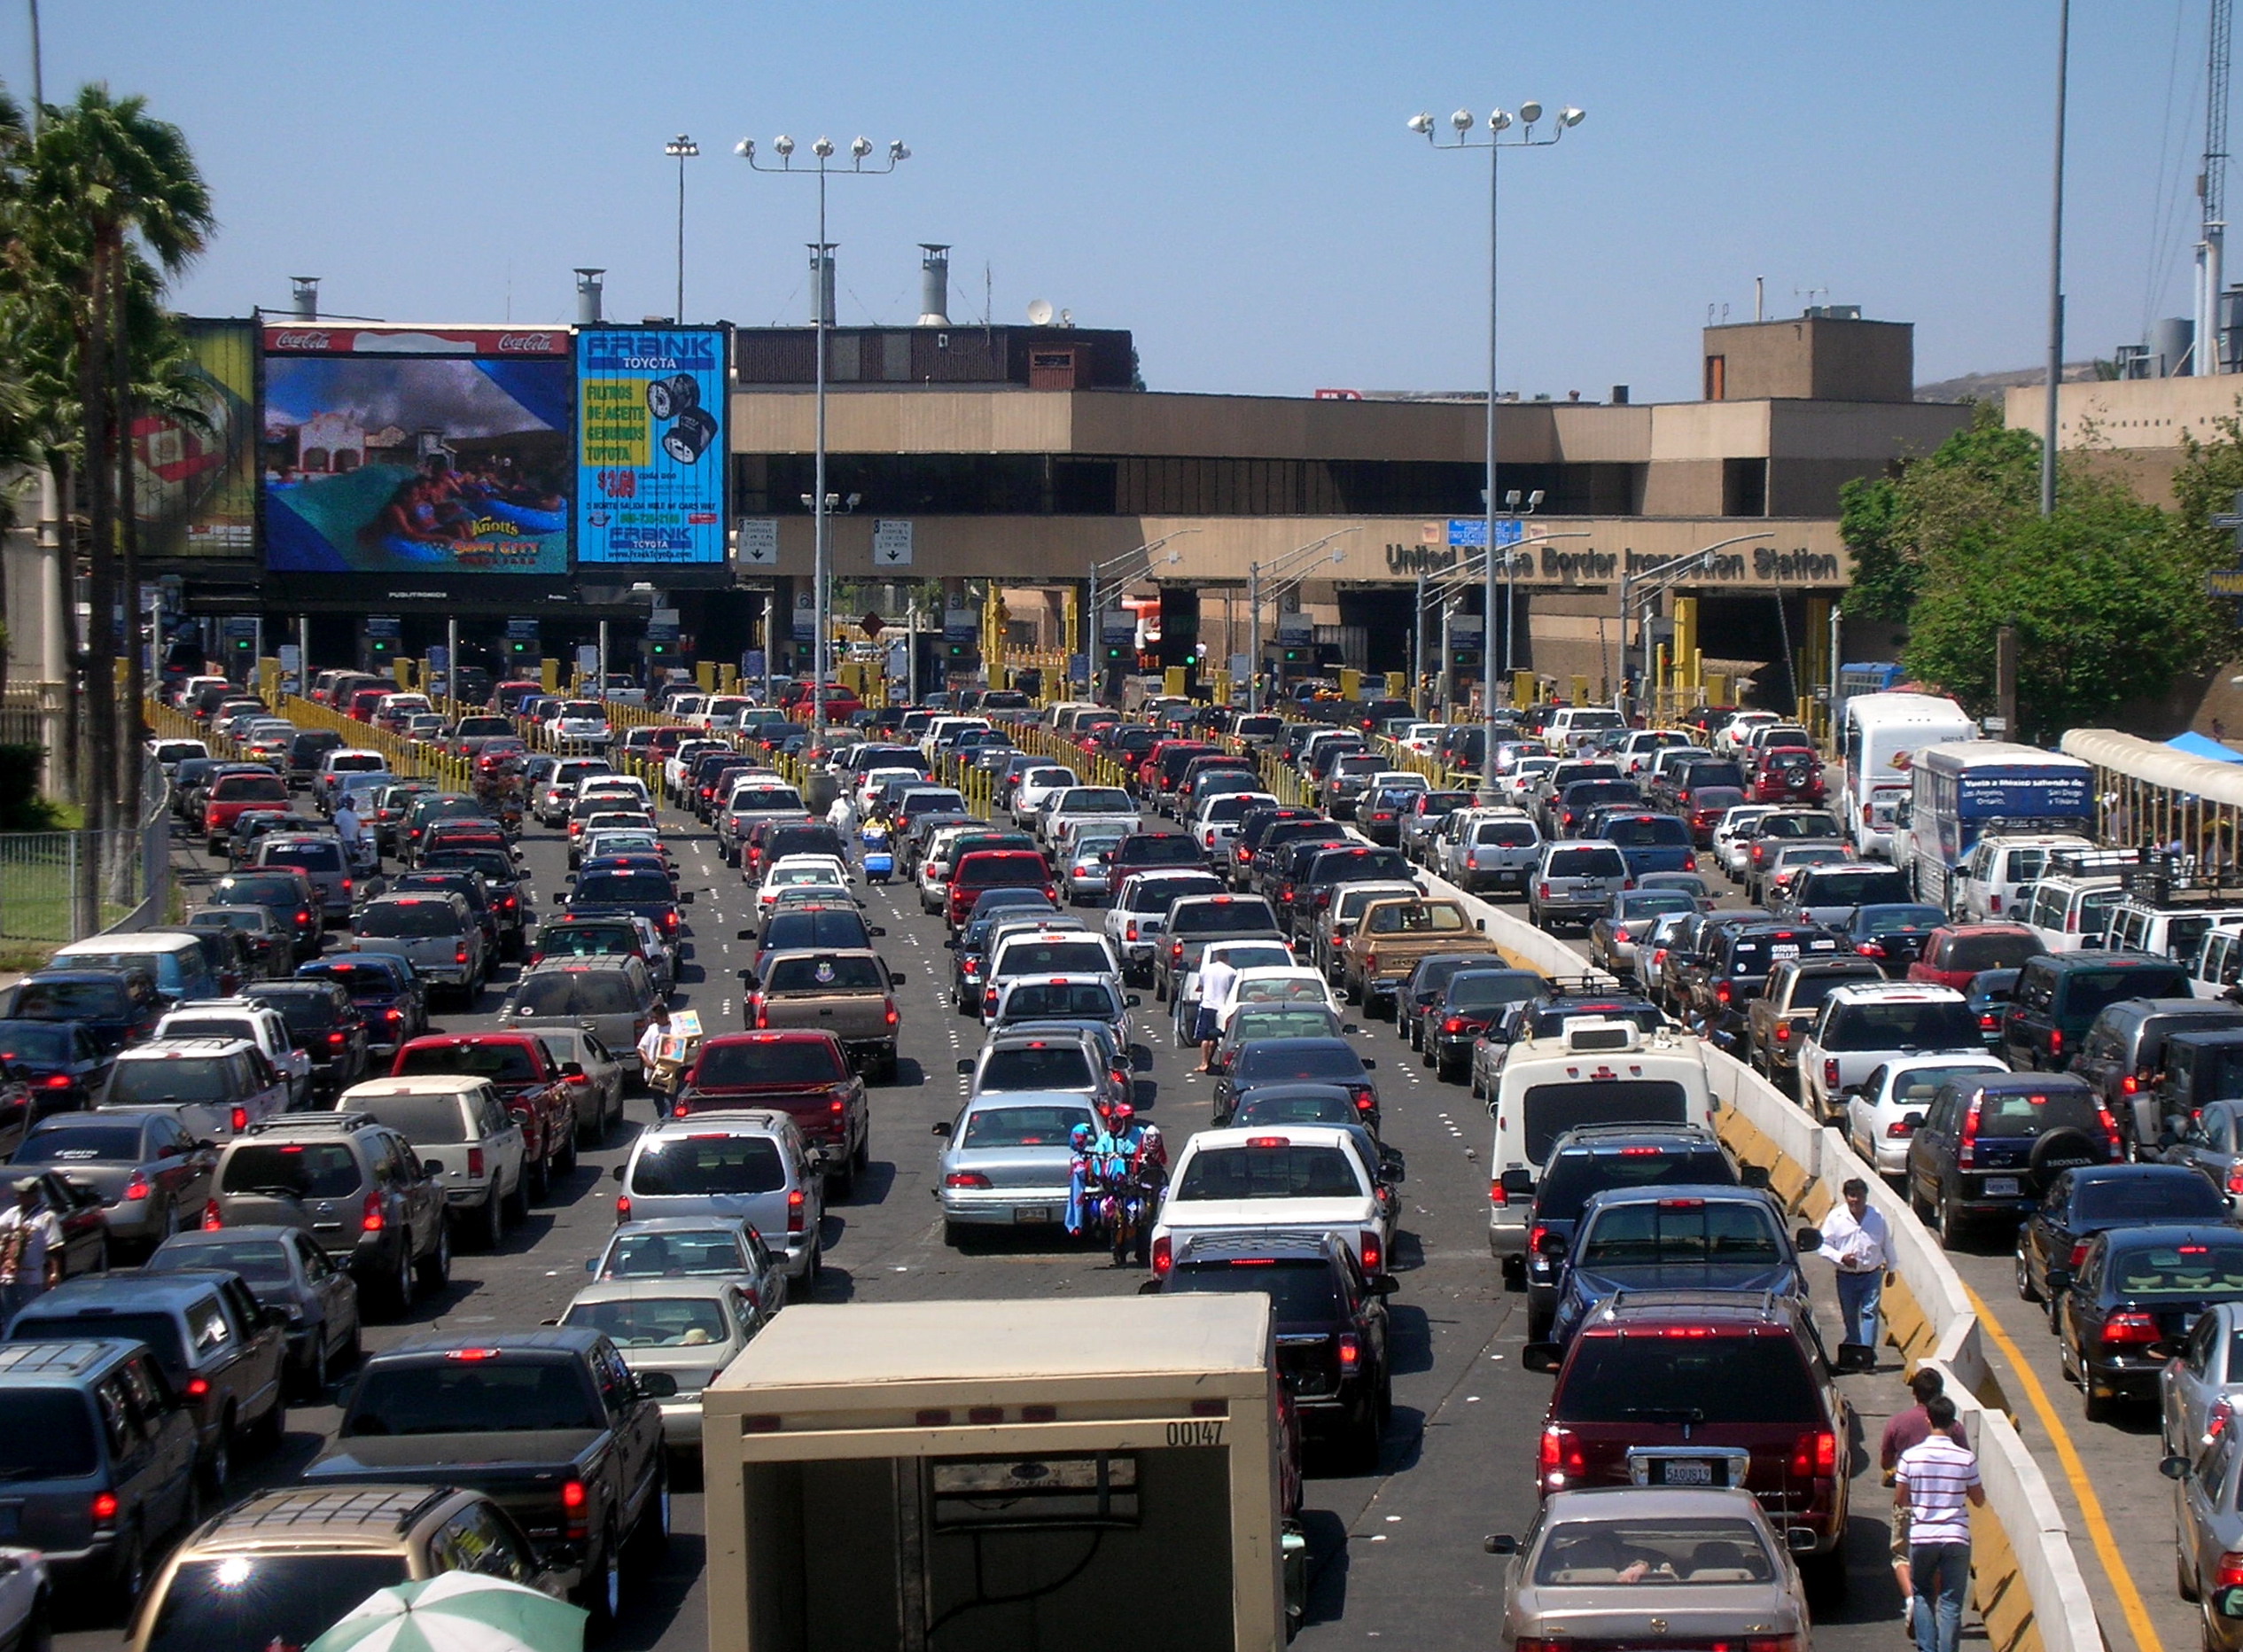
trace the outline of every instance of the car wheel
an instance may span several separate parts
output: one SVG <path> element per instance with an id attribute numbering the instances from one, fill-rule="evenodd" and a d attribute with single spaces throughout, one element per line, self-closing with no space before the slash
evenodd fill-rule
<path id="1" fill-rule="evenodd" d="M 530 1196 L 541 1202 L 548 1197 L 549 1191 L 549 1164 L 547 1157 L 541 1154 L 533 1165 L 526 1161 L 524 1177 L 528 1185 Z"/>
<path id="2" fill-rule="evenodd" d="M 401 1235 L 393 1276 L 389 1283 L 388 1294 L 393 1313 L 401 1318 L 410 1312 L 415 1297 L 414 1274 L 411 1264 L 411 1244 L 409 1233 Z"/>
<path id="3" fill-rule="evenodd" d="M 869 1157 L 869 1126 L 868 1121 L 865 1133 L 858 1143 L 852 1158 L 852 1168 L 854 1174 L 862 1174 L 868 1166 Z"/>
<path id="4" fill-rule="evenodd" d="M 956 1249 L 962 1248 L 967 1231 L 963 1226 L 946 1219 L 943 1228 L 943 1240 L 946 1246 Z"/>
<path id="5" fill-rule="evenodd" d="M 1436 1072 L 1438 1079 L 1445 1082 L 1454 1083 L 1465 1076 L 1455 1063 L 1446 1059 L 1438 1059 L 1436 1064 Z"/>
<path id="6" fill-rule="evenodd" d="M 1943 1249 L 1951 1249 L 1959 1235 L 1959 1224 L 1951 1210 L 1943 1188 L 1937 1197 L 1934 1215 L 1935 1233 Z"/>
<path id="7" fill-rule="evenodd" d="M 2082 1362 L 2080 1384 L 2083 1399 L 2083 1414 L 2087 1422 L 2101 1422 L 2108 1420 L 2113 1402 L 2111 1398 L 2098 1388 L 2086 1365 Z"/>
<path id="8" fill-rule="evenodd" d="M 629 1558 L 643 1571 L 650 1570 L 668 1550 L 672 1528 L 672 1496 L 666 1460 L 657 1471 L 658 1480 L 628 1542 Z"/>
<path id="9" fill-rule="evenodd" d="M 578 1590 L 578 1602 L 589 1615 L 595 1636 L 603 1635 L 615 1625 L 619 1610 L 621 1590 L 621 1556 L 612 1539 L 612 1524 L 611 1521 L 611 1535 L 596 1564 Z"/>
<path id="10" fill-rule="evenodd" d="M 119 1598 L 115 1603 L 121 1609 L 119 1615 L 129 1621 L 145 1587 L 146 1578 L 145 1545 L 136 1523 L 129 1531 L 117 1557 L 113 1576 Z"/>
<path id="11" fill-rule="evenodd" d="M 1378 1468 L 1383 1432 L 1375 1396 L 1366 1395 L 1357 1413 L 1351 1420 L 1348 1434 L 1342 1451 L 1345 1471 L 1352 1475 L 1367 1475 L 1375 1473 Z"/>
<path id="12" fill-rule="evenodd" d="M 2175 1552 L 2176 1590 L 2184 1601 L 2195 1602 L 2200 1600 L 2200 1589 L 2189 1564 L 2186 1551 L 2177 1531 Z"/>
<path id="13" fill-rule="evenodd" d="M 565 1145 L 557 1166 L 563 1174 L 572 1174 L 578 1165 L 578 1151 L 575 1131 L 572 1125 L 571 1128 L 564 1133 Z"/>
<path id="14" fill-rule="evenodd" d="M 526 1172 L 518 1173 L 514 1188 L 503 1197 L 503 1215 L 505 1220 L 518 1224 L 526 1220 L 529 1213 Z"/>
<path id="15" fill-rule="evenodd" d="M 432 1294 L 440 1291 L 448 1286 L 451 1256 L 448 1224 L 440 1220 L 437 1228 L 436 1243 L 429 1256 L 417 1263 L 418 1282 L 424 1290 Z"/>
<path id="16" fill-rule="evenodd" d="M 204 1465 L 205 1484 L 210 1492 L 222 1497 L 230 1473 L 233 1427 L 233 1415 L 229 1412 L 222 1421 L 215 1441 Z"/>
<path id="17" fill-rule="evenodd" d="M 2015 1288 L 2020 1297 L 2029 1303 L 2041 1300 L 2040 1295 L 2032 1283 L 2021 1235 L 2013 1258 Z"/>
<path id="18" fill-rule="evenodd" d="M 301 1376 L 301 1396 L 308 1403 L 325 1403 L 330 1380 L 330 1357 L 327 1349 L 325 1329 L 322 1327 L 316 1337 L 311 1360 Z"/>
<path id="19" fill-rule="evenodd" d="M 503 1243 L 504 1217 L 501 1199 L 495 1181 L 482 1205 L 481 1232 L 479 1236 L 481 1246 L 486 1251 L 496 1251 Z"/>

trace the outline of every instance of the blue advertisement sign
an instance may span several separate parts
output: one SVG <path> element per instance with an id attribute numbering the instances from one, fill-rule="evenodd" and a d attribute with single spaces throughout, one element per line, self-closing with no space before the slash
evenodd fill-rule
<path id="1" fill-rule="evenodd" d="M 584 328 L 576 334 L 578 395 L 577 559 L 579 565 L 723 565 L 727 557 L 725 490 L 728 440 L 724 331 L 720 328 Z"/>
<path id="2" fill-rule="evenodd" d="M 1959 775 L 1957 779 L 1958 815 L 1965 820 L 2002 817 L 2016 819 L 2091 818 L 2094 813 L 2089 788 L 2089 776 L 2083 773 L 2014 774 L 1985 773 Z"/>

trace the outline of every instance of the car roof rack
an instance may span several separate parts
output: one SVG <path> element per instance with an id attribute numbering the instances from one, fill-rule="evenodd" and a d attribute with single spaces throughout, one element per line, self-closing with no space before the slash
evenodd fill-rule
<path id="1" fill-rule="evenodd" d="M 1600 1306 L 1600 1316 L 1608 1320 L 1624 1312 L 1647 1313 L 1665 1310 L 1700 1312 L 1718 1311 L 1733 1316 L 1748 1313 L 1762 1317 L 1774 1316 L 1779 1305 L 1778 1293 L 1772 1290 L 1743 1291 L 1702 1288 L 1624 1288 L 1616 1290 Z"/>
<path id="2" fill-rule="evenodd" d="M 251 1124 L 242 1134 L 253 1136 L 271 1133 L 284 1134 L 307 1130 L 322 1133 L 346 1133 L 373 1126 L 378 1122 L 371 1114 L 358 1110 L 345 1111 L 308 1111 L 284 1113 Z"/>

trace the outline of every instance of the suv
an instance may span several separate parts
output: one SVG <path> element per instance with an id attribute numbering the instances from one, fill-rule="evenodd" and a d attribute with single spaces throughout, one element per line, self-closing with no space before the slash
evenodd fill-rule
<path id="1" fill-rule="evenodd" d="M 545 1199 L 554 1173 L 573 1173 L 577 1158 L 577 1113 L 571 1086 L 586 1076 L 580 1064 L 556 1061 L 532 1028 L 424 1036 L 402 1047 L 390 1065 L 390 1076 L 465 1075 L 488 1079 L 506 1109 L 523 1126 L 529 1190 L 533 1197 Z"/>
<path id="2" fill-rule="evenodd" d="M 505 1221 L 526 1219 L 528 1204 L 523 1131 L 487 1080 L 459 1074 L 375 1079 L 353 1087 L 337 1101 L 338 1110 L 363 1112 L 403 1136 L 442 1184 L 446 1209 L 454 1224 L 478 1239 L 487 1251 L 502 1244 Z"/>
<path id="3" fill-rule="evenodd" d="M 1218 893 L 1186 897 L 1174 900 L 1167 909 L 1162 941 L 1154 953 L 1156 1000 L 1164 1002 L 1196 969 L 1206 947 L 1212 942 L 1258 939 L 1281 941 L 1287 939 L 1268 901 L 1259 897 Z"/>
<path id="4" fill-rule="evenodd" d="M 816 1285 L 822 1262 L 823 1183 L 798 1129 L 789 1114 L 771 1109 L 698 1110 L 685 1118 L 660 1121 L 635 1138 L 628 1158 L 611 1173 L 622 1188 L 615 1204 L 617 1221 L 717 1215 L 748 1219 L 773 1254 L 783 1257 L 786 1274 L 806 1292 Z"/>
<path id="5" fill-rule="evenodd" d="M 0 1463 L 16 1513 L 10 1542 L 42 1552 L 55 1585 L 110 1616 L 136 1599 L 150 1555 L 171 1531 L 201 1518 L 194 1417 L 147 1348 L 129 1335 L 0 1345 L 0 1405 L 12 1422 Z"/>
<path id="6" fill-rule="evenodd" d="M 451 987 L 462 1009 L 471 1009 L 485 983 L 487 969 L 483 931 L 462 895 L 447 892 L 380 896 L 363 904 L 353 917 L 354 946 L 362 950 L 385 951 L 404 957 L 428 984 L 431 995 L 439 984 Z"/>
<path id="7" fill-rule="evenodd" d="M 2040 1202 L 2050 1184 L 2064 1171 L 2119 1160 L 2124 1152 L 2117 1126 L 2087 1081 L 2069 1074 L 1990 1073 L 1967 1075 L 1943 1084 L 1911 1136 L 1905 1170 L 1907 1193 L 1913 1212 L 1935 1227 L 1943 1245 L 1952 1245 L 1968 1221 L 2021 1220 Z"/>
<path id="8" fill-rule="evenodd" d="M 418 1287 L 434 1293 L 449 1283 L 450 1253 L 443 1186 L 401 1134 L 363 1111 L 292 1114 L 269 1122 L 228 1144 L 220 1159 L 212 1212 L 206 1215 L 205 1227 L 276 1225 L 306 1229 L 367 1290 L 385 1295 L 393 1313 L 409 1312 Z"/>
<path id="9" fill-rule="evenodd" d="M 502 1010 L 502 1025 L 510 1030 L 565 1024 L 593 1032 L 615 1053 L 630 1078 L 641 1078 L 642 1059 L 636 1047 L 660 1001 L 645 966 L 638 956 L 624 955 L 579 958 L 533 965 L 519 976 Z"/>
<path id="10" fill-rule="evenodd" d="M 2160 1133 L 2155 1079 L 2162 1067 L 2169 1036 L 2190 1031 L 2243 1031 L 2243 1007 L 2197 998 L 2139 997 L 2108 1004 L 2096 1015 L 2068 1066 L 2094 1087 L 2104 1107 L 2113 1114 L 2130 1145 L 2155 1143 Z"/>
<path id="11" fill-rule="evenodd" d="M 1604 841 L 1585 839 L 1546 842 L 1526 884 L 1529 920 L 1538 928 L 1552 929 L 1561 923 L 1572 923 L 1585 929 L 1608 909 L 1614 897 L 1632 885 L 1623 854 L 1617 845 Z"/>
<path id="12" fill-rule="evenodd" d="M 1847 1452 L 1853 1422 L 1805 1303 L 1770 1292 L 1645 1290 L 1601 1306 L 1581 1329 L 1563 1357 L 1541 1431 L 1536 1485 L 1542 1494 L 1595 1485 L 1736 1486 L 1750 1491 L 1792 1552 L 1834 1584 L 1841 1577 L 1849 1498 Z"/>
<path id="13" fill-rule="evenodd" d="M 2173 960 L 2091 949 L 2036 956 L 2025 960 L 2003 1019 L 2000 1054 L 2020 1070 L 2062 1071 L 2104 1007 L 2127 999 L 2189 998 L 2187 967 Z"/>
<path id="14" fill-rule="evenodd" d="M 215 1141 L 239 1134 L 268 1118 L 285 1112 L 290 1102 L 289 1082 L 250 1040 L 231 1036 L 176 1038 L 126 1049 L 118 1056 L 97 1105 L 159 1108 L 175 1113 L 191 1138 Z"/>
<path id="15" fill-rule="evenodd" d="M 331 925 L 347 922 L 353 907 L 354 884 L 351 867 L 340 840 L 331 833 L 315 834 L 275 830 L 260 838 L 241 869 L 258 872 L 274 867 L 287 867 L 304 873 L 316 892 L 323 923 Z"/>
<path id="16" fill-rule="evenodd" d="M 224 1492 L 237 1439 L 252 1440 L 262 1450 L 279 1445 L 285 1423 L 286 1318 L 259 1305 L 241 1278 L 229 1270 L 153 1274 L 137 1271 L 72 1280 L 36 1297 L 9 1323 L 11 1343 L 77 1343 L 94 1337 L 123 1337 L 145 1344 L 175 1391 L 186 1399 L 196 1426 L 199 1461 L 211 1492 Z"/>
<path id="17" fill-rule="evenodd" d="M 369 1034 L 364 1017 L 345 986 L 333 980 L 297 979 L 246 985 L 240 997 L 278 1011 L 293 1042 L 311 1057 L 309 1095 L 315 1099 L 331 1099 L 365 1075 L 368 1068 Z"/>
<path id="18" fill-rule="evenodd" d="M 533 1547 L 502 1508 L 482 1492 L 446 1488 L 372 1485 L 354 1488 L 292 1487 L 260 1493 L 192 1533 L 166 1563 L 136 1614 L 129 1652 L 195 1652 L 236 1645 L 243 1639 L 243 1594 L 253 1591 L 256 1633 L 282 1647 L 307 1646 L 364 1599 L 380 1591 L 458 1569 L 535 1588 L 547 1581 Z"/>
<path id="19" fill-rule="evenodd" d="M 1801 1042 L 1798 1056 L 1802 1103 L 1811 1115 L 1824 1122 L 1842 1124 L 1845 1089 L 1861 1084 L 1873 1069 L 1888 1061 L 1922 1053 L 1979 1053 L 1984 1048 L 1977 1022 L 1962 994 L 1949 989 L 1888 982 L 1865 982 L 1833 990 Z"/>
<path id="20" fill-rule="evenodd" d="M 1183 1241 L 1158 1294 L 1261 1291 L 1270 1296 L 1278 1370 L 1306 1432 L 1328 1436 L 1354 1472 L 1375 1469 L 1392 1400 L 1386 1297 L 1397 1289 L 1391 1275 L 1363 1272 L 1347 1246 L 1329 1234 L 1245 1231 L 1199 1235 Z"/>

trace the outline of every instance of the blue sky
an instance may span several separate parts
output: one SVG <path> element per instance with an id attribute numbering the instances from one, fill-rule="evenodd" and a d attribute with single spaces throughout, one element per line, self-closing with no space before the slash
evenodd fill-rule
<path id="1" fill-rule="evenodd" d="M 689 131 L 687 319 L 805 320 L 814 189 L 753 174 L 729 152 L 738 136 L 905 138 L 915 153 L 895 176 L 834 186 L 842 322 L 908 322 L 917 315 L 917 241 L 953 243 L 953 318 L 982 314 L 985 267 L 998 321 L 1044 297 L 1086 325 L 1132 327 L 1152 388 L 1298 395 L 1320 386 L 1435 389 L 1484 382 L 1486 163 L 1431 153 L 1402 124 L 1417 109 L 1579 104 L 1589 119 L 1558 146 L 1505 164 L 1502 383 L 1530 394 L 1632 386 L 1637 400 L 1690 397 L 1709 305 L 1748 320 L 1760 275 L 1772 316 L 1826 298 L 1917 325 L 1918 378 L 2034 364 L 2043 351 L 2055 0 L 1582 1 L 1564 4 L 800 4 L 386 0 L 381 6 L 167 0 L 43 0 L 47 97 L 101 78 L 185 128 L 212 182 L 223 231 L 176 295 L 195 314 L 286 306 L 289 275 L 319 273 L 332 310 L 405 321 L 562 321 L 572 314 L 572 266 L 605 265 L 610 316 L 632 319 L 673 308 L 675 172 L 662 143 Z M 2075 0 L 2067 283 L 2073 358 L 2140 337 L 2146 316 L 2187 313 L 2206 0 Z M 30 78 L 23 0 L 0 9 L 0 75 L 20 94 Z"/>

